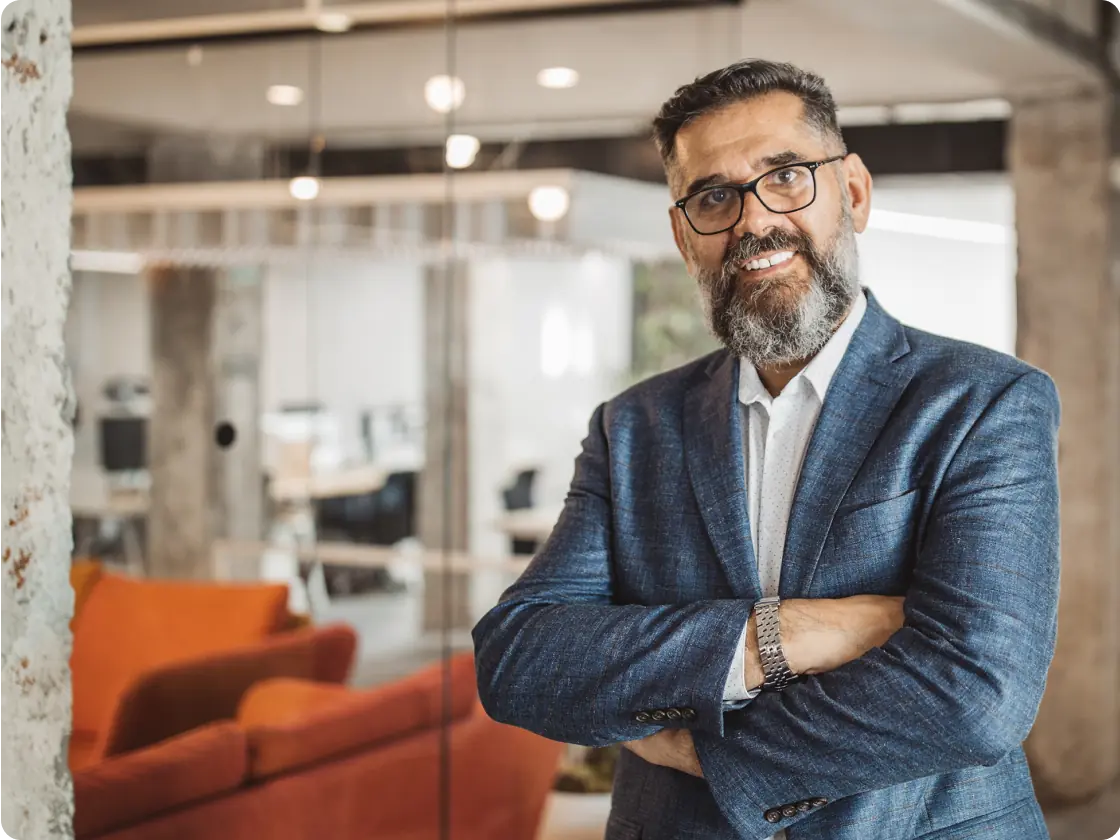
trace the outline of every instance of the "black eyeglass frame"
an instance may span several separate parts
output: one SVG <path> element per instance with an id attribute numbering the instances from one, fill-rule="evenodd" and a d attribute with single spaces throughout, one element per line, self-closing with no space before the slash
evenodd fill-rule
<path id="1" fill-rule="evenodd" d="M 732 183 L 711 185 L 695 191 L 675 202 L 673 206 L 680 210 L 692 229 L 699 235 L 704 236 L 718 235 L 734 228 L 741 220 L 745 207 L 747 194 L 752 192 L 767 211 L 784 215 L 800 211 L 813 204 L 817 196 L 816 170 L 825 165 L 845 159 L 848 155 L 844 154 L 813 162 L 795 162 L 772 168 L 749 182 L 737 184 Z M 782 211 L 772 209 L 760 196 L 757 189 L 759 183 L 774 173 L 796 167 L 802 167 L 808 169 L 813 180 L 813 197 L 806 203 L 798 208 Z M 717 231 L 703 232 L 698 229 L 689 216 L 683 205 L 696 196 L 714 189 L 731 189 L 736 191 L 740 200 L 740 209 L 733 223 Z"/>

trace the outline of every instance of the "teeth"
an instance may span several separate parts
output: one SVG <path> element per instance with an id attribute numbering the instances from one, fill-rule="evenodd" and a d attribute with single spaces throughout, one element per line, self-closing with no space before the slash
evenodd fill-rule
<path id="1" fill-rule="evenodd" d="M 747 270 L 754 271 L 775 266 L 785 262 L 792 258 L 795 253 L 791 251 L 776 253 L 768 258 L 753 260 L 745 264 Z"/>

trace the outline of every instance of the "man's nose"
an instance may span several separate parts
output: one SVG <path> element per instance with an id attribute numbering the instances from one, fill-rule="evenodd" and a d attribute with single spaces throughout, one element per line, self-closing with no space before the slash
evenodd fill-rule
<path id="1" fill-rule="evenodd" d="M 745 195 L 742 215 L 734 230 L 735 235 L 740 238 L 749 233 L 758 238 L 763 237 L 769 232 L 782 224 L 782 215 L 773 212 L 766 208 L 756 194 L 750 192 Z"/>

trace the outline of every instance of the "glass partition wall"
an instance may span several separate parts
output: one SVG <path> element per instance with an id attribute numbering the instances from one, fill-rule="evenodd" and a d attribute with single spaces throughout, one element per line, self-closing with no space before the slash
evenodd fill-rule
<path id="1" fill-rule="evenodd" d="M 77 773 L 119 754 L 154 749 L 174 738 L 245 737 L 245 771 L 225 774 L 222 788 L 142 818 L 124 809 L 110 828 L 163 819 L 191 838 L 219 825 L 259 836 L 425 838 L 602 837 L 615 752 L 563 746 L 489 720 L 476 699 L 470 630 L 532 559 L 557 520 L 594 408 L 636 381 L 714 350 L 668 224 L 669 193 L 647 123 L 675 87 L 745 54 L 750 31 L 799 31 L 803 36 L 776 58 L 828 65 L 831 24 L 769 4 L 630 4 L 579 12 L 577 3 L 471 3 L 248 4 L 231 13 L 169 2 L 107 12 L 75 6 L 73 297 L 66 337 L 79 405 L 72 501 L 75 518 L 75 725 L 69 761 Z M 887 210 L 860 245 L 867 281 L 920 325 L 1003 347 L 1014 337 L 1009 189 L 998 175 L 948 182 L 915 178 L 884 185 Z M 960 252 L 954 284 L 984 271 L 986 293 L 1008 318 L 964 323 L 938 277 L 902 278 L 887 269 L 891 252 Z M 921 208 L 936 200 L 972 219 L 955 240 L 922 228 Z M 129 684 L 137 691 L 148 725 L 122 699 Z M 840 94 L 863 103 L 842 77 Z"/>

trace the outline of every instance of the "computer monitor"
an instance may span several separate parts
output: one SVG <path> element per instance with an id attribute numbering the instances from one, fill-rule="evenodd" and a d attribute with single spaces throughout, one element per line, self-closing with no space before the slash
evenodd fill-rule
<path id="1" fill-rule="evenodd" d="M 143 417 L 103 417 L 99 419 L 100 442 L 100 454 L 102 467 L 108 472 L 126 472 L 144 470 L 147 465 L 147 419 Z"/>

